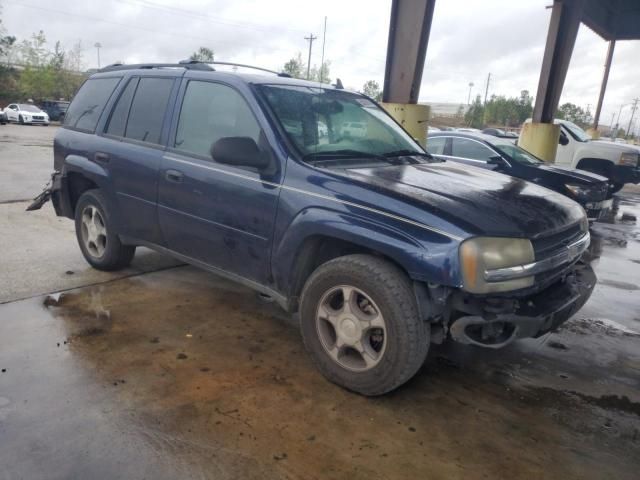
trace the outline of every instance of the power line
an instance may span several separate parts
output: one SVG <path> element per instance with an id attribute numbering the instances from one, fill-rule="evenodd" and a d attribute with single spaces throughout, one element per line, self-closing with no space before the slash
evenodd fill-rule
<path id="1" fill-rule="evenodd" d="M 309 37 L 304 37 L 305 40 L 309 41 L 309 51 L 308 55 L 307 72 L 306 79 L 309 80 L 310 74 L 310 69 L 311 57 L 312 47 L 313 41 L 317 39 L 318 38 L 311 33 Z"/>
<path id="2" fill-rule="evenodd" d="M 274 31 L 275 27 L 247 22 L 240 21 L 233 19 L 225 19 L 221 17 L 217 17 L 189 10 L 174 7 L 160 4 L 146 0 L 114 0 L 118 2 L 138 6 L 194 18 L 203 19 L 211 23 L 237 27 L 261 30 L 267 30 Z M 284 27 L 277 27 L 277 30 L 286 30 L 297 33 L 304 32 L 304 30 Z"/>
<path id="3" fill-rule="evenodd" d="M 84 20 L 88 20 L 122 27 L 132 30 L 138 30 L 148 32 L 155 34 L 166 35 L 174 37 L 178 37 L 192 39 L 201 42 L 211 42 L 211 38 L 200 37 L 186 34 L 182 32 L 172 32 L 160 29 L 161 30 L 155 30 L 151 28 L 147 28 L 140 26 L 136 26 L 85 15 L 44 7 L 26 4 L 10 0 L 5 0 L 5 3 L 15 5 L 21 7 L 33 9 L 77 18 Z"/>

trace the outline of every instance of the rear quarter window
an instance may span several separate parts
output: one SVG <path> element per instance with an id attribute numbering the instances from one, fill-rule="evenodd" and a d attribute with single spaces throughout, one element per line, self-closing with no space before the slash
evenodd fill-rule
<path id="1" fill-rule="evenodd" d="M 96 78 L 87 80 L 80 89 L 66 112 L 64 126 L 93 133 L 106 104 L 122 77 L 110 77 L 108 78 Z"/>

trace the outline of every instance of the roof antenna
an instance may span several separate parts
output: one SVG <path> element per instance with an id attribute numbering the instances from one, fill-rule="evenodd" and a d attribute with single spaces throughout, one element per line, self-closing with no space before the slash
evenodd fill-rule
<path id="1" fill-rule="evenodd" d="M 344 87 L 339 77 L 338 79 L 337 77 L 335 85 L 333 86 L 337 89 L 344 89 Z"/>

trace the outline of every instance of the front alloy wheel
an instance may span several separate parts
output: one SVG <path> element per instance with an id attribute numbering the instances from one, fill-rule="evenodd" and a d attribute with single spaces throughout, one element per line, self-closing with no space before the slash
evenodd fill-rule
<path id="1" fill-rule="evenodd" d="M 429 347 L 430 325 L 420 317 L 411 281 L 404 271 L 389 261 L 373 255 L 355 254 L 336 258 L 319 266 L 307 280 L 301 294 L 300 311 L 300 327 L 305 346 L 317 367 L 327 379 L 343 387 L 365 395 L 381 395 L 394 389 L 406 382 L 416 373 L 423 363 Z"/>
<path id="2" fill-rule="evenodd" d="M 384 355 L 386 343 L 386 328 L 384 318 L 380 310 L 370 297 L 360 289 L 347 285 L 342 285 L 328 290 L 321 299 L 316 317 L 316 328 L 322 345 L 328 355 L 343 368 L 354 371 L 366 371 L 376 366 Z"/>

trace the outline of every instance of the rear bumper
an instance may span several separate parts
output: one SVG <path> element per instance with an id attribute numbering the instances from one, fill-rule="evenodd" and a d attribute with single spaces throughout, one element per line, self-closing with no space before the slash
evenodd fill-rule
<path id="1" fill-rule="evenodd" d="M 44 188 L 43 192 L 34 199 L 32 203 L 28 206 L 27 211 L 39 210 L 44 204 L 50 200 L 52 203 L 57 216 L 64 216 L 69 218 L 73 218 L 73 212 L 68 194 L 68 190 L 66 187 L 67 177 L 58 172 L 54 172 L 48 185 Z"/>
<path id="2" fill-rule="evenodd" d="M 589 265 L 579 262 L 565 277 L 537 294 L 516 301 L 505 299 L 479 299 L 476 303 L 477 309 L 473 314 L 460 317 L 451 324 L 450 331 L 452 338 L 458 342 L 491 348 L 502 348 L 516 339 L 538 337 L 554 330 L 576 313 L 590 297 L 597 281 L 595 274 Z"/>

